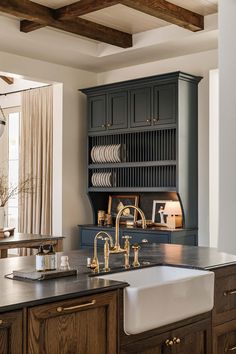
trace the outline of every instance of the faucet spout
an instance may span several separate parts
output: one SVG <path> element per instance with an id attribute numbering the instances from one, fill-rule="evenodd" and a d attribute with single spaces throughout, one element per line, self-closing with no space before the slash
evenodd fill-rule
<path id="1" fill-rule="evenodd" d="M 112 253 L 125 253 L 126 251 L 127 250 L 120 247 L 119 238 L 119 227 L 120 219 L 122 215 L 124 210 L 129 209 L 133 209 L 137 211 L 140 215 L 142 220 L 142 227 L 145 228 L 146 228 L 146 219 L 143 211 L 139 208 L 135 206 L 131 205 L 126 205 L 128 206 L 123 207 L 118 213 L 116 217 L 116 221 L 115 236 L 115 245 L 113 248 Z"/>

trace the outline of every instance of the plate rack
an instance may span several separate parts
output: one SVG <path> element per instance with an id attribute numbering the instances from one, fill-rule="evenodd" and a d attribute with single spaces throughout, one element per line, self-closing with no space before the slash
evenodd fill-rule
<path id="1" fill-rule="evenodd" d="M 158 191 L 176 191 L 176 128 L 170 128 L 161 130 L 137 132 L 89 137 L 89 154 L 88 158 L 89 162 L 88 171 L 89 169 L 88 188 L 89 191 L 121 191 L 130 190 L 149 191 L 153 190 Z M 118 162 L 104 162 L 104 150 L 98 148 L 97 159 L 96 163 L 93 162 L 94 158 L 91 156 L 93 147 L 116 146 L 121 145 L 120 154 L 120 158 Z M 109 184 L 107 181 L 108 173 L 110 177 Z M 115 160 L 111 156 L 109 161 Z M 113 151 L 111 147 L 109 151 Z"/>

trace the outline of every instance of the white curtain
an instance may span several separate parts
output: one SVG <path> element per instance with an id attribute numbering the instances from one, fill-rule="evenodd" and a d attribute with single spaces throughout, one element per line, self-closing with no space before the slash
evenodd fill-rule
<path id="1" fill-rule="evenodd" d="M 33 193 L 25 194 L 21 195 L 19 199 L 19 232 L 25 233 L 42 234 L 50 235 L 52 231 L 52 139 L 53 109 L 53 103 L 52 86 L 22 92 L 22 111 L 20 137 L 20 180 L 23 180 L 29 176 L 33 177 L 34 190 Z"/>

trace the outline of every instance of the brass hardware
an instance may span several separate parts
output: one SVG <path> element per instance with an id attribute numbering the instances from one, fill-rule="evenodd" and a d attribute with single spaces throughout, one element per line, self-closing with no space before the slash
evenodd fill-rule
<path id="1" fill-rule="evenodd" d="M 150 122 L 149 118 L 148 120 L 147 118 L 146 122 Z"/>
<path id="2" fill-rule="evenodd" d="M 0 320 L 0 325 L 4 324 L 3 323 L 3 320 Z"/>
<path id="3" fill-rule="evenodd" d="M 144 214 L 142 210 L 139 208 L 135 206 L 131 205 L 128 205 L 119 210 L 119 211 L 116 217 L 116 221 L 115 226 L 116 224 L 115 233 L 115 245 L 111 253 L 125 253 L 126 251 L 126 250 L 120 247 L 119 240 L 119 228 L 120 218 L 122 215 L 124 210 L 129 209 L 133 209 L 139 212 L 140 215 L 142 219 L 142 226 L 144 230 L 146 227 L 146 219 Z"/>
<path id="4" fill-rule="evenodd" d="M 154 117 L 153 122 L 157 122 L 157 119 L 155 118 Z"/>
<path id="5" fill-rule="evenodd" d="M 124 248 L 126 251 L 124 255 L 125 261 L 125 265 L 124 265 L 126 269 L 129 269 L 130 267 L 129 261 L 130 251 L 130 241 L 129 241 L 132 237 L 127 235 L 125 236 L 124 236 L 121 238 L 126 240 L 125 241 Z"/>
<path id="6" fill-rule="evenodd" d="M 173 340 L 170 340 L 168 338 L 165 342 L 165 343 L 167 347 L 172 346 L 173 346 L 174 343 Z"/>
<path id="7" fill-rule="evenodd" d="M 96 300 L 95 299 L 90 302 L 84 304 L 68 307 L 57 307 L 56 311 L 60 313 L 66 311 L 70 311 L 82 308 L 96 304 Z"/>
<path id="8" fill-rule="evenodd" d="M 94 238 L 94 254 L 93 259 L 91 263 L 90 267 L 94 272 L 95 273 L 99 273 L 99 263 L 97 253 L 97 239 L 103 239 L 102 235 L 104 235 L 108 237 L 110 241 L 110 245 L 112 249 L 113 245 L 113 241 L 111 235 L 104 231 L 101 231 L 97 233 Z"/>
<path id="9" fill-rule="evenodd" d="M 111 127 L 111 125 L 113 124 L 109 123 L 108 122 L 107 127 Z"/>
<path id="10" fill-rule="evenodd" d="M 180 344 L 181 343 L 181 339 L 179 338 L 174 337 L 173 339 L 173 343 L 176 344 Z"/>
<path id="11" fill-rule="evenodd" d="M 134 251 L 134 259 L 133 264 L 132 262 L 133 267 L 139 267 L 140 265 L 138 258 L 140 248 L 141 248 L 138 244 L 134 244 L 132 247 L 132 248 Z"/>
<path id="12" fill-rule="evenodd" d="M 142 227 L 146 229 L 146 221 L 145 216 L 142 210 L 135 206 L 131 205 L 128 205 L 119 210 L 116 218 L 115 241 L 115 245 L 113 245 L 113 240 L 110 234 L 104 231 L 101 231 L 96 234 L 94 238 L 94 254 L 92 262 L 90 267 L 94 273 L 99 273 L 99 263 L 97 253 L 97 239 L 101 239 L 105 241 L 104 248 L 104 257 L 105 267 L 104 269 L 106 272 L 109 271 L 109 258 L 110 254 L 119 254 L 123 253 L 124 255 L 125 268 L 127 269 L 130 268 L 129 260 L 130 252 L 130 241 L 129 243 L 130 236 L 125 236 L 124 239 L 125 239 L 124 248 L 121 247 L 119 241 L 119 225 L 120 219 L 125 209 L 134 209 L 140 213 L 142 220 Z M 139 267 L 141 265 L 138 261 L 138 252 L 141 246 L 134 247 L 135 254 L 135 258 L 133 264 L 135 267 Z M 102 235 L 106 235 L 106 238 L 103 238 Z M 110 240 L 110 248 L 109 246 L 109 242 Z"/>
<path id="13" fill-rule="evenodd" d="M 142 239 L 141 243 L 146 244 L 149 242 L 147 239 Z"/>
<path id="14" fill-rule="evenodd" d="M 224 291 L 223 295 L 225 296 L 232 295 L 236 294 L 236 290 L 230 290 L 228 291 Z"/>
<path id="15" fill-rule="evenodd" d="M 105 124 L 102 124 L 101 127 L 104 128 L 105 128 Z"/>

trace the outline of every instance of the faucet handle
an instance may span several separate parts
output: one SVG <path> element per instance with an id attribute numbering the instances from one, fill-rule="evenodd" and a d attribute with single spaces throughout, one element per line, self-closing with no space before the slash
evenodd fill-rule
<path id="1" fill-rule="evenodd" d="M 131 237 L 133 236 L 126 235 L 121 237 L 123 238 L 122 239 L 128 240 L 133 238 Z"/>

